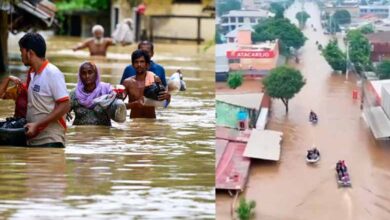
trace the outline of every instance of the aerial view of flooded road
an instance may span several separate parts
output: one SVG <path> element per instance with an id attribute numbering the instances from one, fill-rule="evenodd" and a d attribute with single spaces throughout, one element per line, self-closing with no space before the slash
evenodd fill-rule
<path id="1" fill-rule="evenodd" d="M 361 116 L 360 101 L 352 99 L 352 91 L 359 88 L 357 84 L 358 77 L 350 73 L 347 81 L 345 75 L 335 74 L 320 53 L 315 43 L 318 40 L 323 46 L 329 41 L 329 36 L 323 34 L 320 22 L 320 14 L 319 9 L 315 3 L 307 2 L 304 9 L 312 16 L 307 22 L 306 27 L 303 31 L 308 40 L 303 48 L 299 51 L 301 63 L 297 64 L 290 64 L 301 71 L 306 79 L 306 84 L 301 91 L 290 101 L 289 111 L 286 115 L 284 106 L 280 100 L 273 100 L 270 120 L 266 128 L 283 132 L 281 158 L 280 162 L 256 161 L 252 162 L 246 191 L 243 193 L 247 199 L 257 201 L 255 219 L 265 219 L 269 220 L 278 219 L 288 220 L 309 219 L 341 219 L 345 220 L 370 219 L 381 220 L 390 219 L 390 142 L 377 142 Z M 336 181 L 335 168 L 337 160 L 345 160 L 348 167 L 352 183 L 352 188 L 339 188 Z M 218 219 L 227 219 L 230 215 L 232 198 L 226 194 L 218 194 L 217 201 L 217 213 Z M 321 152 L 321 159 L 319 163 L 311 166 L 305 163 L 306 150 L 314 144 Z M 300 2 L 295 2 L 284 14 L 296 24 L 295 14 L 302 9 Z M 309 113 L 312 108 L 319 116 L 319 123 L 314 126 L 308 122 Z M 317 30 L 310 28 L 312 23 Z"/>

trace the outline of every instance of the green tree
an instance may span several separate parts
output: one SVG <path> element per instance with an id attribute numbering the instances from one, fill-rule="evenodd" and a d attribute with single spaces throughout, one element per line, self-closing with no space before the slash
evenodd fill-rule
<path id="1" fill-rule="evenodd" d="M 360 28 L 361 33 L 365 34 L 374 33 L 374 26 L 371 24 L 367 24 Z"/>
<path id="2" fill-rule="evenodd" d="M 336 12 L 334 13 L 332 17 L 333 19 L 338 25 L 343 24 L 347 24 L 351 23 L 351 17 L 350 13 L 346 10 L 336 10 Z"/>
<path id="3" fill-rule="evenodd" d="M 288 113 L 288 103 L 291 98 L 293 98 L 296 93 L 298 93 L 305 84 L 306 83 L 300 71 L 287 66 L 281 66 L 271 70 L 268 76 L 264 78 L 263 83 L 266 91 L 270 97 L 275 98 L 281 99 L 286 108 L 286 113 Z"/>
<path id="4" fill-rule="evenodd" d="M 242 85 L 243 81 L 243 73 L 239 71 L 235 71 L 237 72 L 233 72 L 229 73 L 228 80 L 227 78 L 227 83 L 230 88 L 235 89 L 240 86 Z"/>
<path id="5" fill-rule="evenodd" d="M 245 198 L 241 198 L 240 200 L 239 207 L 235 210 L 237 214 L 239 219 L 242 220 L 248 220 L 252 218 L 254 214 L 253 209 L 254 209 L 256 205 L 255 201 L 246 201 Z"/>
<path id="6" fill-rule="evenodd" d="M 58 12 L 62 12 L 72 10 L 108 10 L 110 6 L 110 0 L 63 0 L 65 1 L 56 2 L 56 5 Z"/>
<path id="7" fill-rule="evenodd" d="M 334 41 L 330 41 L 322 51 L 322 57 L 323 55 L 325 59 L 332 68 L 333 70 L 338 71 L 342 71 L 344 74 L 346 70 L 346 56 L 341 50 L 338 46 L 337 42 L 335 39 Z"/>
<path id="8" fill-rule="evenodd" d="M 241 8 L 241 2 L 238 0 L 228 0 L 224 1 L 217 1 L 216 8 L 218 17 L 219 16 L 220 16 L 227 13 L 232 10 L 240 10 Z"/>
<path id="9" fill-rule="evenodd" d="M 273 2 L 273 3 L 270 4 L 270 11 L 275 14 L 275 18 L 282 18 L 284 17 L 284 13 L 285 9 L 283 5 L 282 4 Z"/>
<path id="10" fill-rule="evenodd" d="M 299 28 L 298 28 L 287 19 L 283 18 L 268 18 L 261 23 L 253 27 L 255 31 L 252 35 L 252 42 L 263 42 L 268 40 L 272 40 L 279 39 L 279 50 L 283 55 L 288 56 L 290 55 L 290 49 L 291 47 L 297 50 L 303 46 L 306 40 L 306 38 L 303 34 Z"/>
<path id="11" fill-rule="evenodd" d="M 371 46 L 368 40 L 363 34 L 360 30 L 352 30 L 347 33 L 347 39 L 349 46 L 349 53 L 350 61 L 355 64 L 355 67 L 357 67 L 357 71 L 361 71 L 362 66 L 366 66 L 370 65 Z"/>
<path id="12" fill-rule="evenodd" d="M 306 22 L 310 17 L 310 16 L 307 12 L 303 11 L 304 12 L 300 12 L 296 13 L 295 19 L 296 18 L 298 20 L 300 27 L 304 27 L 306 23 Z"/>
<path id="13" fill-rule="evenodd" d="M 390 79 L 390 60 L 385 60 L 383 61 L 379 64 L 378 65 L 376 69 L 376 72 L 380 80 L 381 79 Z"/>

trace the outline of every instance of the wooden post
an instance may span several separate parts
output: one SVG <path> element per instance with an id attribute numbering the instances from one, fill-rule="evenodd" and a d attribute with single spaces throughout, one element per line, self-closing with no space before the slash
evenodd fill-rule
<path id="1" fill-rule="evenodd" d="M 201 18 L 199 17 L 197 17 L 197 44 L 200 45 L 201 41 Z"/>
<path id="2" fill-rule="evenodd" d="M 0 76 L 1 76 L 6 73 L 7 69 L 8 61 L 8 50 L 7 46 L 8 38 L 8 16 L 7 11 L 4 11 L 0 10 Z"/>

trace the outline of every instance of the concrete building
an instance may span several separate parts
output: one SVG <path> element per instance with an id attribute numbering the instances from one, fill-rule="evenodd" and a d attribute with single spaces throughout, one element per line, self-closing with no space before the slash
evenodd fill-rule
<path id="1" fill-rule="evenodd" d="M 384 32 L 380 32 L 369 34 L 367 35 L 367 39 L 368 39 L 370 43 L 372 48 L 371 55 L 371 61 L 374 62 L 379 62 L 382 60 L 386 59 L 390 59 L 390 31 L 386 31 Z"/>
<path id="2" fill-rule="evenodd" d="M 228 60 L 230 70 L 235 71 L 242 70 L 249 74 L 262 75 L 266 74 L 270 70 L 274 68 L 278 65 L 279 53 L 279 48 L 278 41 L 262 42 L 264 43 L 253 44 L 251 38 L 252 31 L 244 29 L 238 31 L 237 36 L 237 43 L 232 45 L 226 52 L 226 56 Z"/>
<path id="3" fill-rule="evenodd" d="M 254 32 L 254 28 L 253 30 L 252 25 L 246 24 L 244 24 L 244 25 L 237 28 L 231 31 L 225 35 L 226 41 L 228 43 L 237 43 L 237 40 L 238 32 L 243 30 L 247 30 L 253 32 Z"/>
<path id="4" fill-rule="evenodd" d="M 354 18 L 358 18 L 360 15 L 359 6 L 358 4 L 348 5 L 336 5 L 338 6 L 331 4 L 326 4 L 324 10 L 327 14 L 332 15 L 337 11 L 340 10 L 347 10 L 350 14 L 352 19 Z"/>
<path id="5" fill-rule="evenodd" d="M 263 20 L 271 16 L 273 16 L 273 14 L 268 11 L 264 10 L 233 10 L 226 14 L 222 16 L 221 17 L 221 23 L 220 23 L 223 33 L 227 33 L 234 30 L 235 29 L 246 24 L 252 25 L 252 26 L 257 24 L 261 22 Z"/>
<path id="6" fill-rule="evenodd" d="M 374 15 L 380 18 L 385 18 L 389 17 L 389 15 L 390 5 L 360 5 L 359 8 L 359 16 L 361 17 L 370 14 Z"/>
<path id="7" fill-rule="evenodd" d="M 281 60 L 279 54 L 279 45 L 277 40 L 257 44 L 253 44 L 251 40 L 251 35 L 252 31 L 247 29 L 238 30 L 235 42 L 216 45 L 216 70 L 218 81 L 223 81 L 227 76 L 226 69 L 230 72 L 235 71 L 243 71 L 244 75 L 257 76 L 262 76 L 267 74 L 272 69 L 278 66 Z"/>
<path id="8" fill-rule="evenodd" d="M 214 11 L 210 11 L 214 6 L 214 2 L 210 0 L 195 0 L 191 1 L 185 0 L 161 0 L 157 1 L 153 0 L 145 0 L 146 6 L 145 14 L 141 19 L 140 29 L 141 35 L 145 33 L 149 39 L 153 33 L 153 39 L 173 40 L 178 39 L 196 41 L 198 34 L 198 26 L 199 28 L 199 34 L 202 41 L 206 41 L 214 39 L 215 29 L 215 24 Z M 114 30 L 115 26 L 126 18 L 132 18 L 135 23 L 136 5 L 130 5 L 129 0 L 113 0 L 111 3 L 111 19 L 110 17 L 111 30 Z"/>

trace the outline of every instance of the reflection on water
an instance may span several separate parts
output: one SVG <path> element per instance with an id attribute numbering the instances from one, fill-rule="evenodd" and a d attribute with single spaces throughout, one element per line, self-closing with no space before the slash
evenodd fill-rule
<path id="1" fill-rule="evenodd" d="M 63 149 L 33 149 L 4 147 L 0 149 L 0 218 L 29 219 L 39 219 L 46 216 L 62 218 L 72 218 L 85 217 L 89 219 L 108 219 L 149 218 L 214 218 L 215 213 L 214 170 L 214 132 L 215 128 L 214 99 L 214 58 L 213 49 L 203 52 L 201 47 L 190 45 L 162 45 L 155 45 L 155 60 L 166 68 L 167 77 L 181 67 L 187 84 L 188 91 L 174 95 L 169 109 L 157 109 L 157 119 L 129 119 L 121 124 L 114 122 L 111 128 L 95 126 L 69 126 L 67 133 L 67 147 Z M 68 89 L 72 90 L 76 86 L 78 66 L 86 59 L 90 59 L 87 51 L 72 52 L 71 48 L 81 39 L 64 37 L 55 37 L 48 40 L 48 58 L 64 72 Z M 106 58 L 93 58 L 101 70 L 103 81 L 118 84 L 124 69 L 130 62 L 130 55 L 136 45 L 128 47 L 111 47 Z M 25 78 L 24 72 L 26 68 L 20 65 L 17 37 L 11 37 L 10 48 L 12 73 Z M 14 107 L 11 101 L 2 101 L 0 108 L 0 119 L 11 116 Z"/>
<path id="2" fill-rule="evenodd" d="M 249 181 L 244 195 L 249 199 L 257 201 L 256 219 L 275 220 L 304 220 L 308 219 L 324 220 L 333 219 L 356 220 L 381 220 L 390 219 L 390 142 L 376 142 L 361 117 L 360 102 L 352 99 L 352 89 L 358 89 L 355 76 L 350 74 L 349 81 L 345 82 L 345 76 L 332 73 L 330 68 L 316 47 L 315 40 L 324 45 L 328 40 L 328 36 L 322 34 L 322 29 L 320 25 L 318 8 L 311 2 L 307 2 L 304 7 L 311 16 L 304 32 L 309 39 L 301 50 L 301 63 L 295 66 L 300 69 L 307 81 L 301 92 L 290 101 L 290 109 L 287 116 L 281 100 L 274 100 L 268 128 L 284 132 L 280 162 L 256 161 L 251 165 Z M 344 159 L 349 167 L 352 184 L 352 188 L 338 188 L 335 175 L 335 165 L 338 159 Z M 225 193 L 218 193 L 217 202 L 217 213 L 218 219 L 228 219 L 230 215 L 230 207 L 232 199 Z M 316 144 L 321 152 L 321 161 L 313 166 L 308 166 L 305 161 L 306 151 L 312 144 Z M 308 115 L 311 108 L 318 113 L 319 123 L 313 127 L 308 121 Z M 297 2 L 286 12 L 286 16 L 296 21 L 295 16 L 301 5 Z M 318 29 L 316 33 L 310 28 L 311 23 Z"/>

